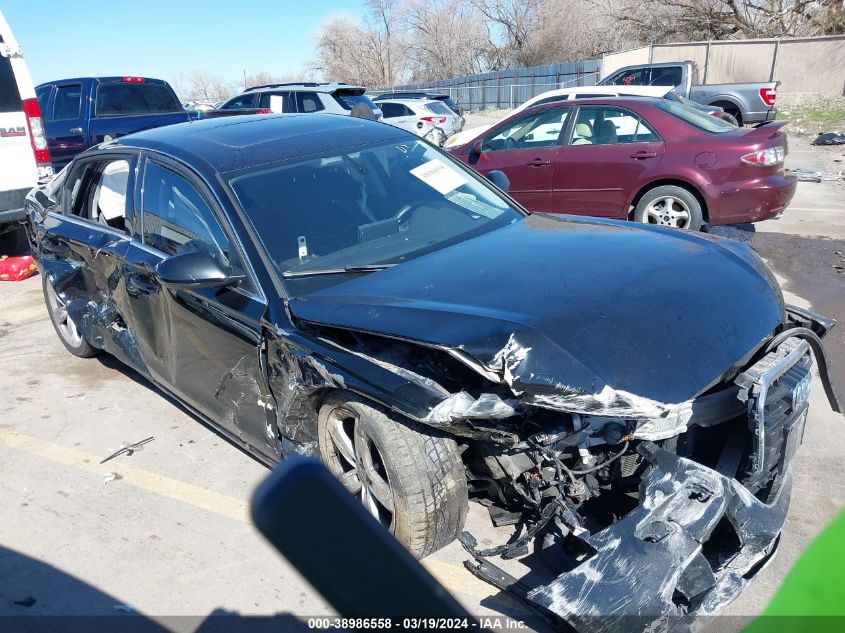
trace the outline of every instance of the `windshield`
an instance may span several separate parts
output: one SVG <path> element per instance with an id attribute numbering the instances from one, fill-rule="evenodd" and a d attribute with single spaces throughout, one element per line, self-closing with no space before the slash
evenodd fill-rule
<path id="1" fill-rule="evenodd" d="M 656 106 L 673 116 L 697 128 L 710 132 L 721 133 L 736 130 L 736 126 L 720 118 L 708 114 L 700 110 L 689 107 L 679 102 L 669 100 L 665 99 L 657 100 Z"/>
<path id="2" fill-rule="evenodd" d="M 449 246 L 521 219 L 523 215 L 482 178 L 431 146 L 421 141 L 394 142 L 341 153 L 335 152 L 305 160 L 252 168 L 225 176 L 278 272 L 295 293 L 306 293 L 330 283 L 339 283 L 360 272 L 345 269 L 394 265 Z"/>

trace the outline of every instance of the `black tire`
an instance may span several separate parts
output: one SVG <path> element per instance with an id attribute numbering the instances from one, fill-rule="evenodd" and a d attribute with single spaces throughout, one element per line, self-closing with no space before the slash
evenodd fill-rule
<path id="1" fill-rule="evenodd" d="M 29 244 L 26 232 L 23 226 L 17 226 L 13 229 L 0 234 L 0 255 L 5 255 L 14 256 L 27 254 L 29 251 Z"/>
<path id="2" fill-rule="evenodd" d="M 465 471 L 456 442 L 450 437 L 401 417 L 350 393 L 334 392 L 324 402 L 318 414 L 318 446 L 321 459 L 350 491 L 361 497 L 367 507 L 416 558 L 424 558 L 457 538 L 463 528 L 468 510 L 468 495 Z M 373 482 L 365 488 L 360 482 L 360 463 L 368 459 L 372 460 L 372 469 L 365 469 L 364 479 Z M 342 431 L 350 442 L 345 449 L 339 449 L 334 434 Z M 392 499 L 393 512 L 378 500 L 377 495 L 369 489 Z M 386 475 L 387 492 L 383 489 L 384 479 L 377 480 L 383 471 Z M 353 451 L 354 464 L 343 455 Z M 357 449 L 363 445 L 368 447 L 362 451 Z M 358 440 L 359 431 L 364 438 Z"/>
<path id="3" fill-rule="evenodd" d="M 737 109 L 733 108 L 725 108 L 726 113 L 734 118 L 735 122 L 738 127 L 743 127 L 743 121 L 741 112 Z"/>
<path id="4" fill-rule="evenodd" d="M 734 115 L 729 112 L 725 112 L 721 118 L 726 121 L 735 125 L 740 128 L 741 126 L 738 119 Z"/>
<path id="5" fill-rule="evenodd" d="M 54 290 L 47 276 L 42 274 L 42 287 L 47 307 L 48 314 L 59 339 L 68 351 L 74 355 L 83 358 L 95 357 L 100 350 L 90 345 L 76 328 L 74 323 L 63 308 L 64 303 Z M 74 330 L 78 336 L 73 335 Z"/>
<path id="6" fill-rule="evenodd" d="M 637 222 L 662 225 L 696 231 L 701 229 L 703 221 L 703 214 L 701 205 L 695 195 L 683 187 L 672 185 L 664 185 L 653 188 L 642 195 L 634 209 L 633 220 Z M 652 205 L 659 206 L 659 201 L 674 199 L 677 204 L 673 203 L 670 213 L 663 215 L 656 213 Z M 683 226 L 678 218 L 686 211 L 688 218 Z M 669 217 L 669 221 L 662 219 Z M 656 214 L 660 220 L 655 219 Z"/>

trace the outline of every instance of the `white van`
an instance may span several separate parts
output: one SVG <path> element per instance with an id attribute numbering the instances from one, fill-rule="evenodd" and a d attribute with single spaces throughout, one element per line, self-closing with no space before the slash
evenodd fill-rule
<path id="1" fill-rule="evenodd" d="M 0 11 L 0 255 L 18 254 L 26 248 L 26 237 L 19 220 L 24 218 L 24 200 L 27 194 L 39 181 L 51 177 L 53 173 L 39 107 L 30 75 L 23 58 L 22 52 L 4 16 Z"/>

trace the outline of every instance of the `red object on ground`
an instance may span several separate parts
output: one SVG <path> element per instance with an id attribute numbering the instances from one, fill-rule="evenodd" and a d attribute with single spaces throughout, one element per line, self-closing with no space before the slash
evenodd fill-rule
<path id="1" fill-rule="evenodd" d="M 0 281 L 18 281 L 26 279 L 34 275 L 38 272 L 35 262 L 32 256 L 5 256 L 0 256 Z"/>

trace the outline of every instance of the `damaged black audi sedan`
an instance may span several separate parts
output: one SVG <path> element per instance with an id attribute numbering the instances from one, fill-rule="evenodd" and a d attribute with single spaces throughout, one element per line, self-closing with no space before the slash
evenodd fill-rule
<path id="1" fill-rule="evenodd" d="M 748 246 L 703 235 L 612 221 L 527 213 L 487 180 L 413 135 L 390 126 L 348 117 L 291 115 L 216 119 L 155 129 L 103 144 L 77 157 L 60 175 L 28 196 L 30 240 L 41 271 L 49 315 L 64 346 L 76 356 L 112 353 L 268 465 L 294 453 L 317 456 L 414 555 L 424 557 L 461 535 L 471 495 L 489 505 L 494 519 L 523 526 L 512 542 L 486 551 L 477 550 L 470 534 L 461 536 L 477 575 L 504 583 L 488 555 L 519 556 L 530 545 L 556 551 L 560 574 L 528 590 L 524 598 L 584 629 L 604 627 L 591 617 L 609 613 L 661 618 L 687 613 L 714 613 L 731 601 L 773 552 L 786 514 L 791 484 L 790 462 L 802 440 L 814 357 L 833 408 L 838 410 L 820 341 L 833 322 L 785 304 L 773 276 Z"/>

